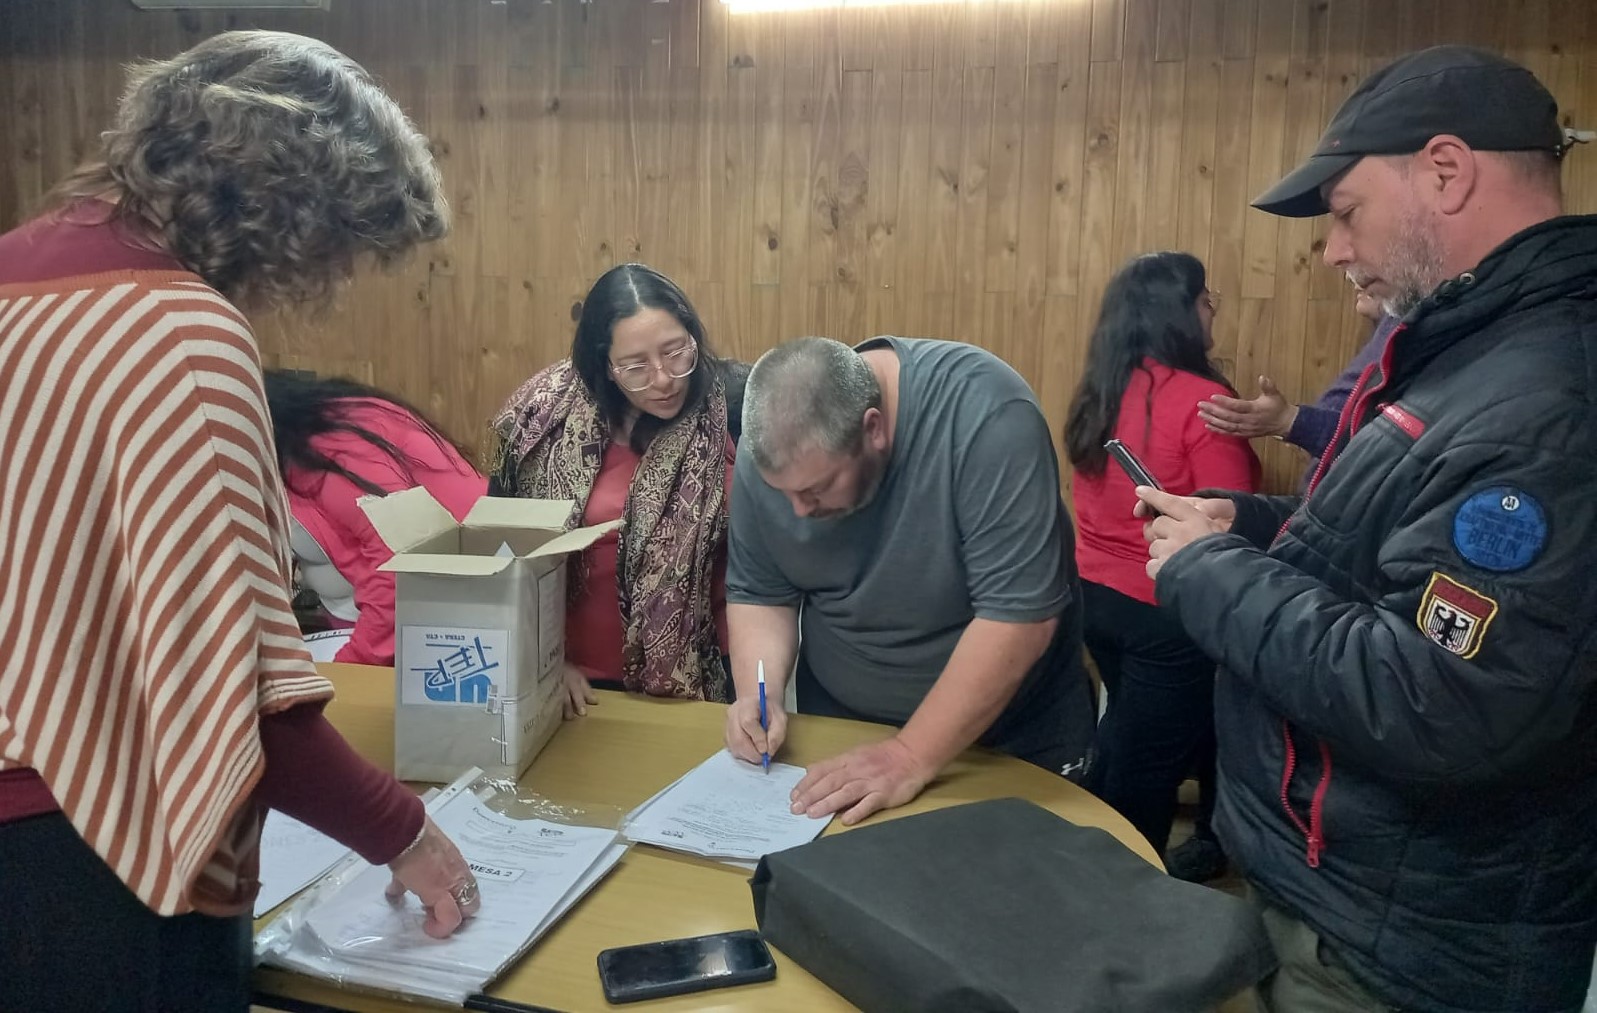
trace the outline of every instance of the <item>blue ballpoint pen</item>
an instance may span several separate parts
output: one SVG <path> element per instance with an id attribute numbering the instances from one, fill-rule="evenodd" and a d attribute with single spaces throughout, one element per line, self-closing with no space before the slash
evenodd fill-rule
<path id="1" fill-rule="evenodd" d="M 766 697 L 766 683 L 762 659 L 758 663 L 758 685 L 761 731 L 768 731 L 768 721 Z M 761 757 L 762 767 L 767 774 L 769 770 L 770 758 L 768 752 L 762 752 Z"/>

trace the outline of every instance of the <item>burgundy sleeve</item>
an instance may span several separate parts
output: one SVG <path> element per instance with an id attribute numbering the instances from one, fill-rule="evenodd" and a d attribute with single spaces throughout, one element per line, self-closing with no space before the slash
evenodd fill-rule
<path id="1" fill-rule="evenodd" d="M 355 851 L 374 866 L 388 863 L 416 838 L 425 816 L 422 800 L 392 776 L 359 756 L 324 716 L 320 705 L 306 704 L 260 718 L 260 734 L 267 765 L 256 791 L 257 800 L 314 828 Z"/>

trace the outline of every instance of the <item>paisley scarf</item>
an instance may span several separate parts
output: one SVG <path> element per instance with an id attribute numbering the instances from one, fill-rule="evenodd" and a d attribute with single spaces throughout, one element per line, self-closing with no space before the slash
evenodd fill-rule
<path id="1" fill-rule="evenodd" d="M 624 633 L 623 680 L 626 689 L 653 695 L 724 701 L 726 681 L 714 613 L 714 567 L 727 535 L 726 483 L 727 443 L 725 386 L 717 376 L 702 406 L 662 429 L 646 449 L 630 487 L 619 533 L 617 588 Z M 488 464 L 499 495 L 575 500 L 566 528 L 579 526 L 612 434 L 597 404 L 567 358 L 543 370 L 516 390 L 493 421 L 494 448 Z M 581 590 L 580 574 L 572 575 L 573 593 Z"/>

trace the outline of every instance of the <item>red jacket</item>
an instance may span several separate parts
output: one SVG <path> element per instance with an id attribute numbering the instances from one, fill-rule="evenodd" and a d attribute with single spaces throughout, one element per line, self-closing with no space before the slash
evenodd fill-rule
<path id="1" fill-rule="evenodd" d="M 394 576 L 377 570 L 393 556 L 357 503 L 368 492 L 337 473 L 310 473 L 292 467 L 284 478 L 293 517 L 316 541 L 340 575 L 354 588 L 354 603 L 359 612 L 351 639 L 335 656 L 335 661 L 384 666 L 394 664 Z M 386 491 L 395 493 L 419 484 L 461 521 L 486 491 L 486 481 L 447 443 L 440 445 L 413 415 L 388 402 L 367 399 L 352 399 L 348 420 L 383 437 L 414 461 L 414 483 L 385 451 L 354 433 L 330 432 L 312 440 L 313 448 Z"/>

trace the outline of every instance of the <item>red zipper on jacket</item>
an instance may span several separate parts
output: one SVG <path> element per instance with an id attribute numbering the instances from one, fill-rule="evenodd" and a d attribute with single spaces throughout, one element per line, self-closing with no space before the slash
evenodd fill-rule
<path id="1" fill-rule="evenodd" d="M 1392 372 L 1392 361 L 1397 338 L 1405 331 L 1404 325 L 1399 324 L 1391 334 L 1379 360 L 1382 375 L 1380 382 L 1367 389 L 1350 394 L 1349 400 L 1353 403 L 1353 411 L 1345 416 L 1349 426 L 1348 433 L 1349 440 L 1356 433 L 1368 402 L 1388 385 Z M 1368 368 L 1361 380 L 1369 378 Z"/>
<path id="2" fill-rule="evenodd" d="M 1306 860 L 1309 867 L 1318 869 L 1324 848 L 1323 821 L 1323 802 L 1332 777 L 1332 761 L 1328 744 L 1317 739 L 1323 770 L 1313 793 L 1307 823 L 1293 808 L 1288 794 L 1297 763 L 1296 749 L 1288 722 L 1283 718 L 1282 727 L 1285 760 L 1280 791 L 1281 804 L 1292 823 L 1307 838 Z M 1370 399 L 1385 388 L 1391 375 L 1392 356 L 1397 336 L 1406 328 L 1401 323 L 1393 331 L 1379 361 L 1382 376 L 1379 383 L 1366 387 L 1377 364 L 1373 363 L 1364 370 L 1344 405 L 1331 441 L 1318 463 L 1305 492 L 1305 498 L 1312 493 L 1345 445 L 1344 434 L 1350 440 L 1359 427 L 1359 420 Z M 1291 522 L 1289 517 L 1275 534 L 1278 540 Z"/>
<path id="3" fill-rule="evenodd" d="M 1380 383 L 1365 389 L 1377 364 L 1373 363 L 1362 372 L 1344 405 L 1331 440 L 1318 462 L 1305 491 L 1305 498 L 1313 492 L 1345 445 L 1343 435 L 1350 439 L 1359 426 L 1357 421 L 1369 399 L 1384 389 L 1391 375 L 1391 361 L 1396 338 L 1405 330 L 1405 325 L 1399 324 L 1389 337 L 1379 362 L 1382 374 Z M 1285 532 L 1290 517 L 1277 532 L 1277 538 Z"/>
<path id="4" fill-rule="evenodd" d="M 1378 363 L 1371 363 L 1361 374 L 1344 405 L 1327 452 L 1323 453 L 1306 488 L 1306 496 L 1315 489 L 1345 444 L 1344 432 L 1349 440 L 1356 425 L 1354 420 L 1363 400 L 1367 385 Z"/>
<path id="5" fill-rule="evenodd" d="M 1350 427 L 1353 412 L 1376 365 L 1372 362 L 1362 373 L 1344 404 L 1331 439 L 1324 450 L 1306 487 L 1304 495 L 1305 500 L 1317 486 L 1333 460 L 1339 455 L 1344 431 Z M 1285 532 L 1291 520 L 1290 515 L 1278 528 L 1275 539 L 1279 539 Z"/>
<path id="6" fill-rule="evenodd" d="M 1296 750 L 1287 721 L 1282 719 L 1282 730 L 1285 749 L 1285 759 L 1280 792 L 1281 805 L 1292 823 L 1306 838 L 1306 861 L 1309 867 L 1318 869 L 1324 846 L 1323 823 L 1323 803 L 1332 777 L 1332 763 L 1329 749 L 1322 739 L 1318 742 L 1322 763 L 1322 772 L 1313 794 L 1307 823 L 1294 809 L 1289 798 L 1289 788 L 1297 764 Z"/>

